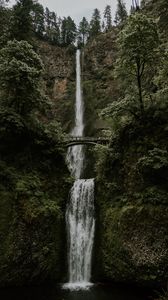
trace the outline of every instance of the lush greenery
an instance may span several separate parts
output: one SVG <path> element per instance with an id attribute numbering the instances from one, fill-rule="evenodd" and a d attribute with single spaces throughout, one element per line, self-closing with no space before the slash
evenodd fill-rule
<path id="1" fill-rule="evenodd" d="M 1 245 L 0 258 L 0 285 L 19 284 L 49 280 L 60 280 L 65 273 L 64 271 L 66 251 L 65 247 L 66 241 L 63 237 L 65 228 L 64 223 L 64 212 L 70 186 L 70 176 L 65 164 L 64 151 L 61 144 L 64 134 L 59 123 L 50 117 L 51 104 L 42 89 L 42 76 L 44 68 L 43 63 L 31 44 L 32 42 L 31 23 L 29 18 L 25 19 L 20 18 L 24 12 L 21 0 L 14 9 L 21 23 L 16 22 L 17 26 L 10 29 L 2 36 L 0 54 L 0 220 L 0 241 Z M 31 27 L 23 26 L 22 21 L 29 23 Z M 23 1 L 25 6 L 30 1 Z M 2 10 L 6 13 L 4 5 Z M 16 39 L 12 38 L 13 34 Z"/>
<path id="2" fill-rule="evenodd" d="M 5 1 L 0 1 L 0 8 L 1 26 L 2 30 L 0 35 L 3 36 L 3 42 L 9 38 L 5 35 L 10 32 L 10 39 L 27 40 L 31 43 L 35 37 L 46 41 L 54 45 L 65 47 L 69 45 L 73 45 L 77 38 L 79 46 L 84 46 L 88 40 L 91 40 L 101 33 L 111 31 L 112 29 L 112 14 L 110 5 L 106 5 L 103 15 L 103 19 L 101 16 L 101 12 L 96 8 L 94 11 L 90 23 L 84 16 L 78 26 L 76 25 L 74 21 L 70 16 L 66 17 L 59 17 L 56 12 L 50 11 L 48 7 L 44 8 L 38 1 L 32 0 L 18 0 L 11 10 L 5 6 Z M 127 17 L 127 13 L 124 1 L 118 0 L 118 5 L 115 22 L 119 24 L 123 23 Z"/>
<path id="3" fill-rule="evenodd" d="M 156 11 L 155 3 L 158 8 L 164 2 L 159 1 L 149 1 L 141 8 L 136 4 L 132 9 L 132 13 L 124 23 L 120 22 L 117 28 L 113 28 L 112 32 L 97 36 L 96 42 L 88 44 L 85 51 L 85 58 L 87 59 L 86 74 L 90 74 L 84 82 L 84 92 L 88 106 L 86 110 L 86 116 L 91 119 L 95 118 L 95 126 L 94 131 L 90 121 L 87 125 L 87 130 L 98 135 L 106 134 L 109 138 L 109 146 L 96 146 L 95 151 L 95 172 L 97 181 L 96 196 L 97 213 L 96 254 L 94 265 L 95 280 L 103 279 L 128 282 L 136 282 L 140 284 L 153 286 L 162 285 L 166 286 L 168 278 L 167 267 L 168 263 L 167 256 L 167 244 L 168 190 L 167 186 L 168 174 L 168 155 L 167 132 L 168 97 L 167 84 L 168 77 L 167 68 L 167 37 L 164 32 L 167 25 L 166 19 L 160 24 L 167 12 L 165 3 L 165 12 L 160 15 L 160 10 Z M 110 53 L 109 40 L 114 49 Z M 109 86 L 111 81 L 111 92 Z"/>
<path id="4" fill-rule="evenodd" d="M 130 16 L 127 15 L 125 3 L 119 0 L 115 20 L 115 27 L 113 24 L 111 7 L 107 4 L 102 19 L 100 10 L 95 9 L 90 22 L 83 16 L 78 28 L 70 16 L 66 18 L 60 18 L 53 12 L 33 0 L 18 0 L 13 8 L 8 8 L 5 1 L 0 1 L 0 22 L 1 26 L 0 41 L 0 241 L 1 245 L 0 262 L 0 284 L 23 284 L 33 282 L 62 280 L 65 275 L 66 258 L 65 213 L 65 209 L 71 179 L 65 163 L 64 150 L 61 145 L 64 134 L 58 121 L 68 117 L 69 108 L 73 102 L 70 98 L 65 99 L 66 80 L 70 79 L 64 76 L 58 90 L 63 98 L 59 108 L 54 107 L 54 122 L 52 104 L 44 92 L 44 65 L 38 54 L 38 43 L 43 45 L 49 42 L 53 51 L 58 48 L 58 59 L 65 59 L 67 51 L 74 53 L 74 45 L 76 38 L 80 47 L 85 46 L 85 63 L 83 67 L 83 93 L 85 100 L 86 134 L 105 135 L 109 137 L 109 144 L 105 146 L 96 146 L 92 154 L 95 158 L 97 226 L 95 246 L 96 251 L 93 276 L 95 280 L 109 280 L 129 282 L 154 286 L 166 285 L 168 279 L 167 266 L 168 189 L 167 185 L 168 175 L 168 146 L 167 142 L 168 120 L 168 76 L 167 1 L 163 0 L 142 1 L 141 8 L 138 1 L 134 1 Z M 71 90 L 71 94 L 75 95 L 75 86 L 72 79 L 68 86 Z M 49 89 L 57 82 L 51 73 Z M 53 64 L 49 61 L 49 72 Z M 66 73 L 68 68 L 62 68 Z"/>

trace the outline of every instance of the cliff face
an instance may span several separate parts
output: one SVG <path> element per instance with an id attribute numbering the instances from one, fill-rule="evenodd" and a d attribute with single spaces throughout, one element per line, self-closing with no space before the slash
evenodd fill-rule
<path id="1" fill-rule="evenodd" d="M 48 117 L 55 118 L 61 122 L 63 129 L 68 132 L 72 125 L 74 118 L 74 112 L 75 90 L 75 50 L 73 47 L 69 48 L 62 48 L 51 45 L 45 42 L 40 41 L 38 45 L 38 51 L 41 57 L 44 64 L 43 87 L 45 94 L 47 94 L 52 103 L 52 114 Z"/>
<path id="2" fill-rule="evenodd" d="M 116 46 L 116 30 L 113 30 L 112 32 L 98 36 L 95 40 L 89 42 L 85 49 L 84 49 L 82 62 L 83 68 L 83 92 L 85 105 L 85 109 L 86 131 L 88 135 L 92 135 L 98 133 L 99 129 L 106 128 L 109 126 L 99 118 L 99 112 L 105 107 L 112 101 L 117 99 L 119 92 L 117 84 L 112 72 L 114 68 L 114 64 L 116 59 L 116 55 L 117 51 Z"/>

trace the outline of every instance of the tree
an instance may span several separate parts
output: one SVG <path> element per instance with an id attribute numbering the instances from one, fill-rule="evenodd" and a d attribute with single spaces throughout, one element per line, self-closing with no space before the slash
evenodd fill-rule
<path id="1" fill-rule="evenodd" d="M 124 2 L 122 1 L 124 0 L 118 0 L 117 7 L 117 9 L 115 17 L 115 23 L 118 25 L 123 23 L 126 19 L 128 15 L 127 14 L 126 6 Z"/>
<path id="2" fill-rule="evenodd" d="M 6 3 L 9 1 L 0 0 L 0 30 L 1 28 L 0 33 L 0 47 L 4 45 L 6 42 L 8 38 L 9 32 L 9 28 L 11 16 L 11 9 L 10 11 L 7 7 L 6 9 Z"/>
<path id="3" fill-rule="evenodd" d="M 86 42 L 88 37 L 89 29 L 89 24 L 86 18 L 84 16 L 82 20 L 79 24 L 79 30 L 78 28 L 79 35 L 81 38 L 82 43 L 84 46 Z"/>
<path id="4" fill-rule="evenodd" d="M 96 8 L 93 13 L 92 18 L 90 23 L 90 27 L 89 36 L 91 38 L 97 37 L 96 36 L 101 33 L 101 18 L 100 11 Z"/>
<path id="5" fill-rule="evenodd" d="M 75 42 L 76 38 L 77 28 L 76 30 L 76 25 L 74 21 L 69 15 L 68 17 L 63 19 L 62 21 L 61 32 L 61 41 L 62 45 L 66 46 L 71 44 Z"/>
<path id="6" fill-rule="evenodd" d="M 33 28 L 34 31 L 39 37 L 43 37 L 45 29 L 44 18 L 45 18 L 44 13 L 44 9 L 42 5 L 37 2 L 33 4 L 33 10 L 32 14 Z"/>
<path id="7" fill-rule="evenodd" d="M 138 100 L 142 117 L 144 114 L 144 97 L 148 95 L 148 88 L 154 76 L 155 66 L 157 58 L 159 41 L 156 24 L 144 14 L 137 12 L 130 16 L 126 25 L 120 33 L 118 40 L 119 53 L 119 57 L 116 63 L 116 68 L 115 70 L 117 75 L 121 80 L 121 84 L 124 83 L 125 85 L 125 94 L 129 89 L 130 97 Z"/>
<path id="8" fill-rule="evenodd" d="M 13 11 L 13 19 L 11 31 L 12 38 L 14 38 L 18 40 L 24 40 L 31 41 L 32 39 L 33 26 L 32 17 L 33 4 L 33 0 L 17 0 L 17 2 L 15 6 L 14 4 Z"/>
<path id="9" fill-rule="evenodd" d="M 157 5 L 156 10 L 157 8 L 157 12 L 159 15 L 159 26 L 163 32 L 164 31 L 167 35 L 168 25 L 168 1 L 166 0 L 161 0 L 155 5 Z"/>
<path id="10" fill-rule="evenodd" d="M 43 100 L 39 88 L 39 81 L 41 74 L 43 70 L 43 66 L 41 61 L 39 57 L 33 50 L 32 46 L 25 41 L 15 41 L 9 41 L 7 45 L 0 51 L 0 88 L 1 92 L 0 99 L 0 106 L 7 110 L 9 108 L 19 115 L 25 117 L 31 114 L 35 110 L 41 106 Z"/>
<path id="11" fill-rule="evenodd" d="M 107 5 L 104 12 L 104 17 L 105 31 L 107 32 L 111 30 L 112 26 L 112 19 L 111 10 L 111 6 L 109 5 Z"/>
<path id="12" fill-rule="evenodd" d="M 45 36 L 47 40 L 53 44 L 59 45 L 60 43 L 60 20 L 55 13 L 56 12 L 50 12 L 48 8 L 46 8 L 45 15 Z"/>

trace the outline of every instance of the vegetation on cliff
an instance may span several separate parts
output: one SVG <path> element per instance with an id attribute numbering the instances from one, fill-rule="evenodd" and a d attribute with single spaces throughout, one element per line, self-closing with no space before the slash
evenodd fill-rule
<path id="1" fill-rule="evenodd" d="M 166 285 L 168 278 L 168 237 L 167 233 L 168 221 L 168 145 L 167 141 L 168 85 L 167 18 L 167 0 L 142 1 L 142 7 L 132 7 L 131 16 L 127 15 L 124 2 L 119 0 L 116 16 L 116 27 L 112 25 L 110 7 L 106 6 L 103 21 L 98 9 L 95 9 L 90 23 L 84 17 L 77 28 L 71 17 L 60 19 L 55 13 L 43 8 L 39 3 L 29 0 L 18 0 L 13 9 L 6 8 L 4 1 L 0 1 L 0 22 L 2 29 L 0 35 L 0 241 L 2 250 L 0 254 L 0 284 L 20 284 L 43 281 L 61 280 L 65 274 L 65 254 L 66 248 L 64 216 L 66 202 L 70 185 L 70 179 L 64 158 L 64 151 L 60 144 L 64 134 L 58 121 L 62 123 L 64 129 L 68 131 L 72 125 L 73 111 L 73 97 L 75 93 L 74 70 L 74 42 L 77 38 L 79 46 L 84 47 L 82 60 L 83 92 L 85 103 L 86 134 L 105 134 L 109 136 L 110 141 L 108 146 L 96 146 L 94 153 L 95 157 L 97 226 L 95 246 L 98 252 L 94 259 L 93 280 L 108 280 L 130 282 L 151 286 Z"/>
<path id="2" fill-rule="evenodd" d="M 33 282 L 60 280 L 64 274 L 65 258 L 66 254 L 64 251 L 66 243 L 64 231 L 64 212 L 70 186 L 70 177 L 65 162 L 63 149 L 60 145 L 64 134 L 58 122 L 48 117 L 51 113 L 51 104 L 49 100 L 42 90 L 42 75 L 44 71 L 44 66 L 39 56 L 28 42 L 32 39 L 27 35 L 28 41 L 19 38 L 25 33 L 25 26 L 19 27 L 18 34 L 18 40 L 15 39 L 6 41 L 6 34 L 1 40 L 3 45 L 0 51 L 0 242 L 1 246 L 0 257 L 0 285 L 15 284 L 21 285 Z M 9 31 L 7 36 L 11 37 L 11 31 Z"/>
<path id="3" fill-rule="evenodd" d="M 110 140 L 109 146 L 96 146 L 96 167 L 97 185 L 96 198 L 98 219 L 97 224 L 97 234 L 96 245 L 99 249 L 95 265 L 96 280 L 100 276 L 107 279 L 128 282 L 136 282 L 140 284 L 151 286 L 162 285 L 166 286 L 168 278 L 167 241 L 168 193 L 167 185 L 168 175 L 168 163 L 167 124 L 168 104 L 167 81 L 167 40 L 160 26 L 160 19 L 152 19 L 145 8 L 142 10 L 134 11 L 116 35 L 116 46 L 118 50 L 113 63 L 113 75 L 117 83 L 118 93 L 108 106 L 102 110 L 100 115 L 106 122 L 106 126 Z"/>

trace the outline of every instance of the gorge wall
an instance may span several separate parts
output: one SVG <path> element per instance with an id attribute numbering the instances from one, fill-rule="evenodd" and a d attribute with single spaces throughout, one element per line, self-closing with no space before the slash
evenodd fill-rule
<path id="1" fill-rule="evenodd" d="M 164 285 L 168 279 L 168 211 L 167 207 L 168 191 L 167 187 L 168 171 L 167 117 L 163 115 L 154 121 L 150 121 L 144 126 L 136 123 L 125 127 L 112 137 L 109 147 L 102 147 L 100 155 L 96 155 L 95 163 L 96 189 L 95 201 L 96 207 L 96 230 L 95 247 L 96 255 L 93 255 L 93 265 L 92 280 L 97 281 L 115 281 L 149 286 Z M 69 173 L 65 164 L 65 152 L 61 149 L 55 153 L 53 149 L 49 151 L 40 139 L 36 147 L 30 147 L 34 135 L 24 141 L 22 149 L 16 151 L 17 155 L 5 154 L 4 158 L 5 164 L 1 162 L 0 205 L 0 242 L 1 246 L 0 257 L 0 285 L 22 285 L 26 283 L 53 282 L 65 281 L 67 268 L 66 261 L 65 208 L 71 184 Z M 101 134 L 101 129 L 110 129 L 110 124 L 100 119 L 99 112 L 112 101 L 118 99 L 120 93 L 118 84 L 112 73 L 117 54 L 116 47 L 116 37 L 117 33 L 116 28 L 113 32 L 99 36 L 85 47 L 82 62 L 83 93 L 85 104 L 85 135 L 91 136 Z M 45 67 L 42 88 L 47 94 L 52 104 L 52 110 L 47 118 L 59 120 L 63 128 L 67 133 L 73 127 L 75 91 L 75 55 L 74 48 L 60 48 L 50 45 L 45 42 L 39 42 L 39 51 Z M 24 158 L 29 151 L 31 155 Z"/>
<path id="2" fill-rule="evenodd" d="M 74 119 L 74 106 L 75 98 L 74 100 L 76 84 L 75 80 L 76 76 L 75 71 L 75 47 L 71 46 L 64 48 L 53 46 L 47 43 L 48 42 L 39 41 L 38 46 L 38 51 L 41 57 L 44 64 L 43 87 L 42 87 L 45 93 L 49 98 L 52 103 L 52 112 L 48 117 L 54 119 L 56 116 L 57 121 L 61 122 L 63 129 L 67 132 L 69 132 L 73 125 Z"/>

